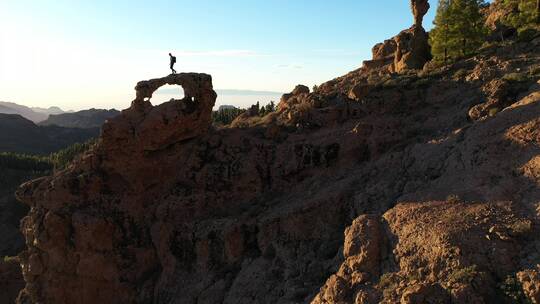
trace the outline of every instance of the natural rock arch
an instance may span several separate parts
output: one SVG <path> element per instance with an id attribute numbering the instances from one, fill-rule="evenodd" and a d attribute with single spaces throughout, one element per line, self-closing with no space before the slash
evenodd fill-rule
<path id="1" fill-rule="evenodd" d="M 183 90 L 183 87 L 178 85 L 171 85 L 165 84 L 156 90 L 153 94 L 153 98 L 145 98 L 145 101 L 148 101 L 154 106 L 170 101 L 177 101 L 184 100 L 186 97 Z"/>
<path id="2" fill-rule="evenodd" d="M 136 97 L 129 109 L 123 111 L 122 115 L 104 124 L 102 137 L 104 142 L 121 142 L 122 149 L 130 152 L 151 151 L 159 150 L 172 144 L 196 137 L 206 132 L 211 124 L 211 115 L 217 96 L 213 89 L 211 76 L 206 74 L 190 73 L 181 73 L 139 82 L 135 87 Z M 153 106 L 150 101 L 154 93 L 163 85 L 180 85 L 184 91 L 184 98 L 180 100 L 174 100 Z"/>
<path id="3" fill-rule="evenodd" d="M 204 103 L 206 102 L 215 102 L 215 99 L 212 101 L 212 93 L 215 94 L 212 87 L 212 80 L 210 75 L 191 73 L 182 73 L 178 74 L 172 74 L 165 77 L 138 82 L 135 88 L 136 92 L 136 98 L 131 105 L 136 105 L 139 103 L 149 101 L 152 97 L 154 92 L 155 92 L 164 85 L 179 85 L 184 91 L 184 98 Z"/>

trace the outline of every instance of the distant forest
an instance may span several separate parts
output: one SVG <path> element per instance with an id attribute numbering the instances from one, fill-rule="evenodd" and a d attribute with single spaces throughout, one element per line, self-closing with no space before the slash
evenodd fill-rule
<path id="1" fill-rule="evenodd" d="M 232 123 L 237 117 L 247 111 L 247 109 L 232 107 L 230 108 L 224 108 L 217 111 L 213 111 L 212 115 L 212 119 L 214 124 L 221 125 L 228 125 Z M 253 112 L 262 117 L 276 110 L 275 101 L 271 101 L 265 106 L 260 106 L 260 103 L 258 102 L 254 105 L 251 106 L 250 110 L 255 111 Z"/>

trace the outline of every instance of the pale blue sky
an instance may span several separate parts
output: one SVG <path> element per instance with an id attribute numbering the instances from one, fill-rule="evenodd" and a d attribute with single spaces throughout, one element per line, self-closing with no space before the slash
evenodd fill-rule
<path id="1" fill-rule="evenodd" d="M 0 100 L 11 101 L 32 106 L 58 105 L 65 109 L 127 107 L 133 98 L 133 88 L 136 81 L 168 75 L 168 51 L 177 54 L 179 71 L 207 72 L 213 75 L 214 86 L 219 89 L 261 90 L 287 92 L 300 83 L 311 86 L 342 75 L 360 66 L 362 61 L 370 58 L 372 45 L 396 34 L 413 23 L 408 0 L 266 0 L 132 1 L 0 0 Z M 435 1 L 431 1 L 432 8 L 424 23 L 425 28 L 430 28 L 435 10 Z"/>

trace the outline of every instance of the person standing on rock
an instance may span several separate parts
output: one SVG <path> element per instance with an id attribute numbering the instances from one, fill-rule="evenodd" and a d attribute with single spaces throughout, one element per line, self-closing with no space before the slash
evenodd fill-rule
<path id="1" fill-rule="evenodd" d="M 176 62 L 176 57 L 174 56 L 170 53 L 169 52 L 170 60 L 170 68 L 172 72 L 172 74 L 176 74 L 176 70 L 174 69 L 174 65 Z"/>

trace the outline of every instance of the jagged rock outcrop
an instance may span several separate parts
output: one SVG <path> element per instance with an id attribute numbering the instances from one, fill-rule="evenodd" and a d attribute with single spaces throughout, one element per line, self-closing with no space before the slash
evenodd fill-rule
<path id="1" fill-rule="evenodd" d="M 402 32 L 397 36 L 394 39 L 397 45 L 394 60 L 394 70 L 399 73 L 411 69 L 422 69 L 425 64 L 431 59 L 431 55 L 429 43 L 429 36 L 422 26 L 415 25 L 410 29 Z"/>
<path id="2" fill-rule="evenodd" d="M 414 19 L 414 26 L 417 27 L 422 27 L 423 19 L 423 18 L 427 13 L 429 11 L 430 5 L 428 1 L 429 0 L 410 0 L 411 4 L 411 8 L 413 13 Z"/>
<path id="3" fill-rule="evenodd" d="M 522 286 L 523 290 L 525 294 L 532 303 L 536 304 L 540 303 L 540 268 L 537 264 L 537 269 L 531 269 L 523 271 L 517 274 L 517 277 Z"/>
<path id="4" fill-rule="evenodd" d="M 500 299 L 500 292 L 495 282 L 515 273 L 515 269 L 519 268 L 519 255 L 528 244 L 530 237 L 535 234 L 532 219 L 521 216 L 514 203 L 509 202 L 487 203 L 466 203 L 455 200 L 441 202 L 403 203 L 388 211 L 382 218 L 361 216 L 346 231 L 343 253 L 346 259 L 338 272 L 329 279 L 313 303 L 401 303 L 405 304 L 420 303 L 488 303 Z M 535 272 L 527 271 L 518 275 L 532 299 L 537 293 Z M 351 261 L 350 252 L 351 242 L 363 258 Z M 367 274 L 363 268 L 372 269 Z"/>
<path id="5" fill-rule="evenodd" d="M 21 225 L 27 248 L 20 256 L 26 286 L 19 296 L 19 303 L 124 303 L 426 303 L 492 303 L 494 298 L 511 299 L 502 286 L 511 281 L 511 290 L 522 290 L 521 296 L 535 299 L 537 292 L 537 266 L 540 262 L 538 223 L 540 204 L 540 98 L 536 76 L 506 83 L 504 90 L 497 89 L 500 78 L 516 70 L 528 71 L 540 65 L 540 41 L 504 46 L 494 52 L 488 50 L 444 68 L 426 69 L 421 75 L 380 73 L 363 68 L 323 84 L 313 91 L 302 85 L 282 97 L 277 111 L 264 117 L 245 116 L 226 128 L 212 128 L 209 117 L 216 97 L 209 74 L 180 74 L 138 83 L 137 96 L 131 107 L 105 125 L 97 145 L 62 172 L 24 184 L 16 195 L 32 209 Z M 149 100 L 156 89 L 166 83 L 183 85 L 186 97 L 153 107 Z M 469 119 L 471 108 L 499 97 L 501 110 L 479 120 Z M 397 41 L 380 47 L 375 52 L 383 57 L 398 51 Z"/>
<path id="6" fill-rule="evenodd" d="M 379 44 L 375 45 L 372 51 L 373 55 L 372 60 L 364 61 L 363 67 L 368 70 L 382 70 L 386 72 L 395 72 L 399 73 L 413 69 L 421 69 L 431 58 L 429 42 L 429 36 L 422 26 L 423 18 L 428 11 L 430 6 L 427 0 L 411 0 L 411 7 L 414 18 L 414 25 L 410 28 L 401 32 L 396 36 Z"/>
<path id="7" fill-rule="evenodd" d="M 158 258 L 151 242 L 150 227 L 142 223 L 149 219 L 145 205 L 158 195 L 157 187 L 168 184 L 167 180 L 175 169 L 148 160 L 147 155 L 207 133 L 211 123 L 211 113 L 216 97 L 209 74 L 173 74 L 163 78 L 139 82 L 136 87 L 136 98 L 129 109 L 105 124 L 98 144 L 93 151 L 84 156 L 74 167 L 54 176 L 25 185 L 16 195 L 34 208 L 22 223 L 22 231 L 26 238 L 28 249 L 21 254 L 24 275 L 27 285 L 20 301 L 63 303 L 77 303 L 82 298 L 91 303 L 113 299 L 126 303 L 134 300 L 139 290 L 139 298 L 151 297 L 152 293 L 143 286 L 136 287 L 146 276 L 159 268 Z M 165 84 L 175 84 L 183 87 L 186 97 L 153 107 L 149 100 L 156 89 Z M 122 252 L 114 253 L 121 242 L 126 246 Z M 39 198 L 31 196 L 38 192 L 42 193 Z M 71 207 L 79 210 L 74 213 L 70 212 Z M 48 189 L 50 183 L 58 186 Z M 75 275 L 81 280 L 72 280 Z M 36 232 L 46 226 L 43 231 Z"/>
<path id="8" fill-rule="evenodd" d="M 511 58 L 506 51 L 482 54 L 421 77 L 414 75 L 378 76 L 360 101 L 348 95 L 359 80 L 370 76 L 362 69 L 323 84 L 312 93 L 303 85 L 283 97 L 277 111 L 241 127 L 213 129 L 208 121 L 215 97 L 209 75 L 181 74 L 138 84 L 137 98 L 132 107 L 106 124 L 97 146 L 62 172 L 23 185 L 16 194 L 32 209 L 21 225 L 28 249 L 20 255 L 26 285 L 18 302 L 65 303 L 99 303 L 114 300 L 121 303 L 329 303 L 417 303 L 429 300 L 463 302 L 465 298 L 488 304 L 500 286 L 508 276 L 514 276 L 530 298 L 535 296 L 535 265 L 540 262 L 537 226 L 539 205 L 540 101 L 534 80 L 519 83 L 520 93 L 515 93 L 515 82 L 509 82 L 506 108 L 489 118 L 474 123 L 467 117 L 471 108 L 485 101 L 488 84 L 517 68 L 525 69 L 540 64 L 537 57 L 530 56 L 534 46 L 512 47 L 523 55 Z M 181 83 L 188 97 L 153 107 L 147 99 L 163 83 Z M 419 202 L 395 207 L 396 202 Z M 444 200 L 454 194 L 462 199 Z M 455 81 L 454 73 L 466 76 Z"/>
<path id="9" fill-rule="evenodd" d="M 490 5 L 483 10 L 483 13 L 485 17 L 485 24 L 487 28 L 492 32 L 487 38 L 491 41 L 503 41 L 513 36 L 517 33 L 516 29 L 504 24 L 502 19 L 509 14 L 513 13 L 512 11 L 518 7 L 513 8 L 506 3 L 506 4 L 501 0 L 493 0 Z M 517 6 L 518 2 L 513 2 Z"/>
<path id="10" fill-rule="evenodd" d="M 211 112 L 217 96 L 212 87 L 211 76 L 203 74 L 181 73 L 179 74 L 172 74 L 166 77 L 139 82 L 135 88 L 136 92 L 136 97 L 130 109 L 123 111 L 121 116 L 110 121 L 103 126 L 102 137 L 105 146 L 113 146 L 116 142 L 123 150 L 134 149 L 146 151 L 161 149 L 166 145 L 190 139 L 205 133 L 211 125 Z M 180 101 L 165 103 L 152 108 L 149 100 L 157 89 L 166 84 L 171 85 L 178 85 L 183 88 L 185 97 Z"/>

